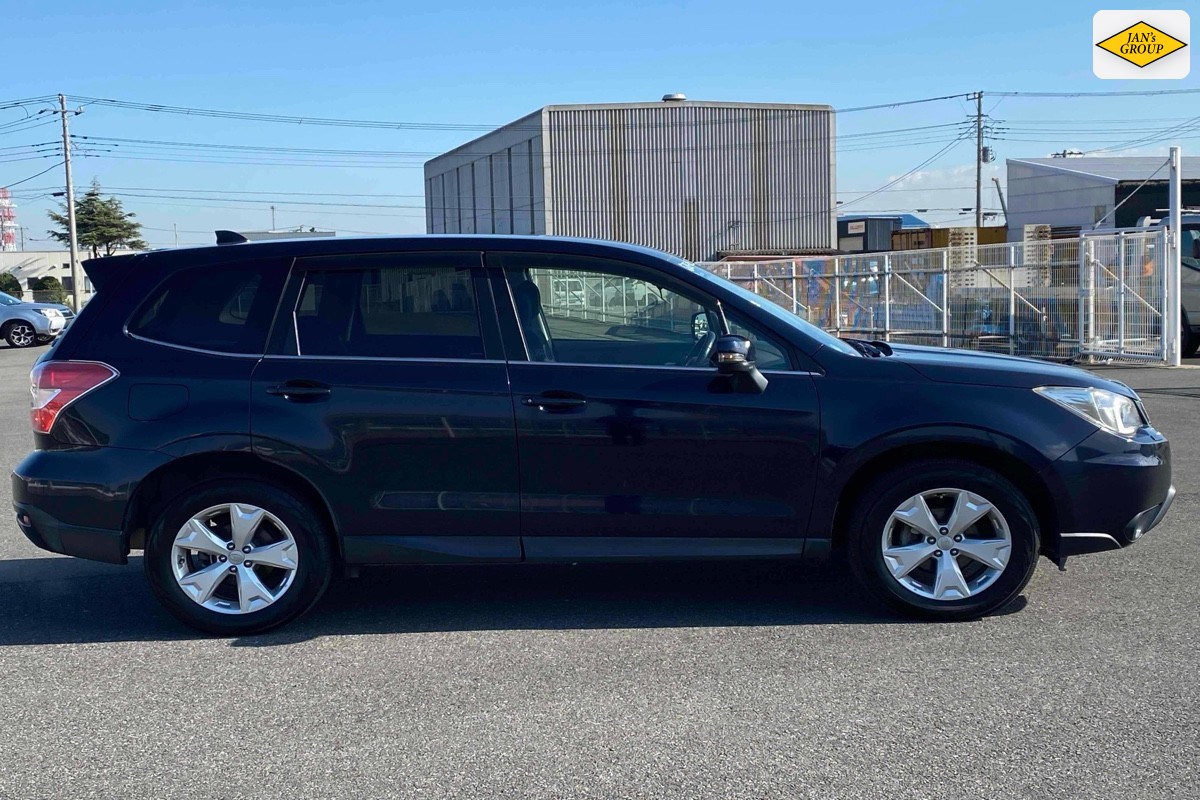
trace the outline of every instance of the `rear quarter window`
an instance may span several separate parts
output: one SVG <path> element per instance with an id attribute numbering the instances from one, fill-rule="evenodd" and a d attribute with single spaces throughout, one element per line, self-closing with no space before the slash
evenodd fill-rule
<path id="1" fill-rule="evenodd" d="M 246 262 L 241 263 L 189 268 L 178 271 L 160 283 L 132 316 L 127 326 L 129 334 L 162 343 L 222 353 L 258 355 L 264 352 L 266 339 L 279 297 L 286 271 L 285 265 L 278 262 Z"/>

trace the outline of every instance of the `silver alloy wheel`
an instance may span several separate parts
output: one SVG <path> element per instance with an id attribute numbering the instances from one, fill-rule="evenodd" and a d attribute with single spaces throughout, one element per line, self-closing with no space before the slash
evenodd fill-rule
<path id="1" fill-rule="evenodd" d="M 26 347 L 32 344 L 36 337 L 36 333 L 32 327 L 25 323 L 14 323 L 9 330 L 9 337 L 10 341 L 14 346 L 21 347 Z"/>
<path id="2" fill-rule="evenodd" d="M 906 500 L 893 512 L 885 526 L 882 537 L 883 563 L 893 578 L 905 589 L 923 598 L 941 601 L 950 601 L 968 598 L 983 591 L 995 583 L 1008 565 L 1012 549 L 1011 533 L 1003 514 L 985 498 L 970 491 L 953 488 L 940 488 L 922 492 Z"/>
<path id="3" fill-rule="evenodd" d="M 208 610 L 228 614 L 246 614 L 258 611 L 277 601 L 291 587 L 298 565 L 298 553 L 295 539 L 285 524 L 271 513 L 251 504 L 229 503 L 210 507 L 193 516 L 177 533 L 172 547 L 172 568 L 179 586 L 190 599 Z"/>

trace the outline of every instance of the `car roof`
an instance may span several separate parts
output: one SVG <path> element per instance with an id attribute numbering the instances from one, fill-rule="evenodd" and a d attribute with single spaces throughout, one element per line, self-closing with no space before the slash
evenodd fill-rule
<path id="1" fill-rule="evenodd" d="M 604 240 L 572 237 L 478 234 L 423 234 L 419 235 L 305 238 L 268 240 L 152 251 L 142 254 L 144 258 L 157 260 L 216 261 L 240 260 L 245 257 L 298 257 L 397 251 L 419 252 L 425 250 L 441 251 L 458 249 L 504 251 L 551 252 L 616 256 L 621 254 L 670 261 L 681 265 L 685 262 L 660 251 L 636 245 Z"/>
<path id="2" fill-rule="evenodd" d="M 655 267 L 680 276 L 696 269 L 688 262 L 662 252 L 641 246 L 597 239 L 543 236 L 474 234 L 425 234 L 404 236 L 336 237 L 267 240 L 162 250 L 86 260 L 82 267 L 98 289 L 136 262 L 138 270 L 149 268 L 168 271 L 212 264 L 228 264 L 265 258 L 293 258 L 398 252 L 477 251 L 497 251 L 564 254 L 612 258 Z"/>

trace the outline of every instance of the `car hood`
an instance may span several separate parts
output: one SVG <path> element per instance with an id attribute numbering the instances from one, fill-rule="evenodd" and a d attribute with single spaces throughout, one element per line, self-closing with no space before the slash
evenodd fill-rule
<path id="1" fill-rule="evenodd" d="M 1136 393 L 1122 383 L 1104 378 L 1079 368 L 1032 359 L 985 352 L 898 344 L 892 343 L 893 358 L 905 363 L 924 377 L 935 382 L 1023 388 L 1054 385 L 1103 388 L 1130 397 L 1136 397 Z"/>
<path id="2" fill-rule="evenodd" d="M 42 309 L 52 309 L 57 310 L 66 315 L 69 310 L 68 307 L 59 304 L 51 303 L 27 302 L 23 302 L 20 307 L 21 307 L 33 310 Z"/>

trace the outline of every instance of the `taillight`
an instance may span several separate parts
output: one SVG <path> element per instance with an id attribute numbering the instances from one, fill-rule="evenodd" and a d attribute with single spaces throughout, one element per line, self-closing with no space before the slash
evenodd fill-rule
<path id="1" fill-rule="evenodd" d="M 31 385 L 31 418 L 34 431 L 43 434 L 49 433 L 61 411 L 84 395 L 118 376 L 118 372 L 107 364 L 87 361 L 47 361 L 35 366 L 30 375 Z"/>

